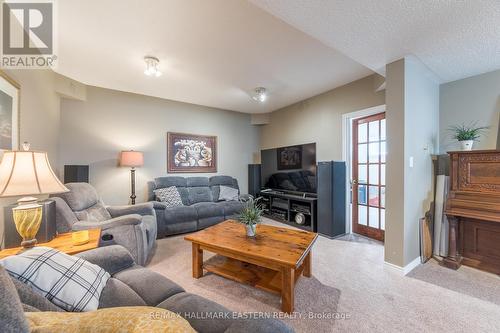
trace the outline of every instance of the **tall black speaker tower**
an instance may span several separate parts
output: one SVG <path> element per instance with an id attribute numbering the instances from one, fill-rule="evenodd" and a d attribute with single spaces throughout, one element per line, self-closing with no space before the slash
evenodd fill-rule
<path id="1" fill-rule="evenodd" d="M 255 197 L 257 196 L 261 189 L 261 165 L 259 164 L 249 164 L 248 167 L 248 190 L 249 194 Z"/>
<path id="2" fill-rule="evenodd" d="M 64 183 L 81 182 L 89 182 L 89 166 L 87 165 L 65 165 L 64 168 Z"/>
<path id="3" fill-rule="evenodd" d="M 328 162 L 318 162 L 317 169 L 317 195 L 318 199 L 317 204 L 318 213 L 317 228 L 318 233 L 331 238 L 346 234 L 346 166 L 345 162 L 326 161 Z"/>

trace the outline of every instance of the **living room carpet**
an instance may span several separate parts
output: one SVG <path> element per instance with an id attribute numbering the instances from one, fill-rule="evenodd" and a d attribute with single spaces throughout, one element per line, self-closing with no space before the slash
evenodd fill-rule
<path id="1" fill-rule="evenodd" d="M 434 283 L 427 282 L 421 276 L 420 269 L 432 263 L 417 268 L 417 273 L 408 278 L 384 265 L 383 247 L 381 243 L 353 235 L 334 240 L 319 237 L 313 249 L 312 278 L 300 277 L 295 290 L 296 317 L 282 318 L 298 332 L 371 332 L 494 332 L 500 325 L 500 307 L 491 301 L 497 298 L 479 298 L 459 288 L 449 289 Z M 280 304 L 279 296 L 208 273 L 200 279 L 193 279 L 191 269 L 191 244 L 183 239 L 183 235 L 158 240 L 157 250 L 147 267 L 164 275 L 182 286 L 188 291 L 218 302 L 233 311 L 266 312 L 279 314 Z M 476 270 L 467 273 L 470 281 L 459 277 L 460 271 L 449 271 L 437 265 L 431 270 L 444 270 L 445 278 L 461 280 L 464 289 L 473 288 L 475 277 L 485 280 L 484 273 Z M 341 317 L 336 319 L 311 319 L 309 315 L 326 316 L 333 313 Z M 496 287 L 492 285 L 491 291 L 500 297 L 497 280 Z M 286 226 L 265 218 L 264 223 L 282 226 Z M 486 279 L 488 284 L 495 280 Z"/>

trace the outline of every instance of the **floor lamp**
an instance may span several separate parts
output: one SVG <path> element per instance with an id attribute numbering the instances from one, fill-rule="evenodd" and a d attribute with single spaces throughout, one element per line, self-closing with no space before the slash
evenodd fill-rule
<path id="1" fill-rule="evenodd" d="M 122 151 L 120 158 L 120 165 L 126 167 L 131 167 L 131 194 L 130 198 L 131 200 L 131 204 L 134 205 L 136 197 L 135 192 L 135 168 L 143 166 L 144 162 L 143 157 L 143 152 L 135 151 Z"/>

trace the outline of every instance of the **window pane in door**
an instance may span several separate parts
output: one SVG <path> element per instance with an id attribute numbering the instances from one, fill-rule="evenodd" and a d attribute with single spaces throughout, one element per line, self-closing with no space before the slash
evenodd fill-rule
<path id="1" fill-rule="evenodd" d="M 367 208 L 369 207 L 360 205 L 358 207 L 358 224 L 365 225 L 366 227 L 367 223 Z"/>
<path id="2" fill-rule="evenodd" d="M 385 168 L 386 170 L 385 164 L 382 164 L 380 165 L 381 169 L 380 178 L 381 176 L 380 183 L 381 185 L 385 185 Z"/>
<path id="3" fill-rule="evenodd" d="M 379 185 L 379 165 L 377 164 L 371 164 L 373 165 L 369 165 L 369 184 Z"/>
<path id="4" fill-rule="evenodd" d="M 367 163 L 367 144 L 359 144 L 358 147 L 358 163 Z"/>
<path id="5" fill-rule="evenodd" d="M 362 204 L 366 205 L 367 203 L 367 186 L 365 185 L 359 185 L 358 188 L 358 204 Z"/>
<path id="6" fill-rule="evenodd" d="M 380 136 L 380 140 L 386 140 L 386 121 L 387 120 L 383 119 L 381 121 L 380 127 L 381 125 L 380 132 L 381 132 Z"/>
<path id="7" fill-rule="evenodd" d="M 371 142 L 380 140 L 379 130 L 379 121 L 374 121 L 369 123 L 369 141 Z"/>
<path id="8" fill-rule="evenodd" d="M 360 183 L 364 184 L 368 183 L 367 170 L 367 165 L 359 165 L 358 168 L 358 183 Z"/>
<path id="9" fill-rule="evenodd" d="M 371 227 L 378 228 L 379 226 L 379 208 L 369 207 L 369 226 Z"/>
<path id="10" fill-rule="evenodd" d="M 380 205 L 381 207 L 385 207 L 385 187 L 381 187 L 380 190 Z"/>
<path id="11" fill-rule="evenodd" d="M 380 143 L 378 142 L 374 143 L 369 143 L 369 162 L 372 163 L 378 163 L 379 161 L 379 157 L 380 153 L 379 148 L 380 150 Z"/>
<path id="12" fill-rule="evenodd" d="M 368 135 L 368 131 L 367 133 L 368 128 L 367 123 L 363 123 L 358 125 L 358 143 L 360 143 L 367 142 Z"/>
<path id="13" fill-rule="evenodd" d="M 379 187 L 377 186 L 370 186 L 369 189 L 369 205 L 372 206 L 379 206 Z"/>

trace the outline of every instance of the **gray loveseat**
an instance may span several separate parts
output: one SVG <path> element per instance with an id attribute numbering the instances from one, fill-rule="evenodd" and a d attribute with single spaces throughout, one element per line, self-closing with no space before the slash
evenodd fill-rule
<path id="1" fill-rule="evenodd" d="M 101 294 L 99 302 L 99 308 L 108 308 L 124 306 L 152 306 L 166 309 L 179 314 L 185 318 L 196 331 L 203 333 L 214 333 L 223 332 L 230 333 L 241 332 L 270 333 L 293 332 L 293 330 L 281 321 L 273 319 L 246 319 L 234 318 L 229 310 L 214 302 L 199 296 L 187 292 L 177 284 L 157 273 L 137 265 L 127 250 L 120 246 L 114 245 L 81 253 L 77 255 L 88 261 L 100 266 L 112 275 Z M 4 333 L 16 332 L 28 332 L 28 326 L 22 311 L 26 312 L 39 311 L 64 311 L 40 295 L 31 290 L 28 286 L 14 278 L 10 277 L 0 265 L 0 289 L 3 297 L 0 301 L 0 310 L 1 314 L 0 331 Z"/>
<path id="2" fill-rule="evenodd" d="M 238 215 L 243 207 L 242 201 L 219 201 L 219 193 L 221 185 L 231 187 L 240 190 L 236 179 L 229 176 L 193 177 L 168 176 L 156 178 L 148 184 L 149 192 L 148 190 L 149 199 L 154 205 L 158 227 L 158 237 L 164 237 L 170 235 L 196 231 L 218 223 L 228 219 L 235 219 Z M 179 192 L 184 206 L 167 208 L 165 203 L 156 201 L 156 197 L 153 191 L 160 188 L 166 188 L 173 186 L 177 187 Z M 239 196 L 244 200 L 248 196 Z"/>

